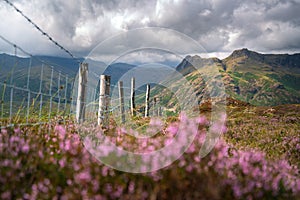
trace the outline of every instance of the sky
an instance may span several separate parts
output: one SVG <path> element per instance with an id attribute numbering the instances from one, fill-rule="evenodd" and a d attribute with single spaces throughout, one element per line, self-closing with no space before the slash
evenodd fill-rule
<path id="1" fill-rule="evenodd" d="M 173 30 L 190 38 L 200 44 L 209 56 L 223 58 L 236 49 L 245 48 L 264 53 L 291 53 L 300 52 L 300 0 L 135 0 L 100 0 L 96 1 L 88 0 L 72 0 L 68 1 L 62 0 L 10 0 L 14 5 L 52 37 L 77 57 L 86 57 L 100 43 L 115 35 L 128 33 L 133 30 L 148 27 L 158 27 Z M 0 1 L 0 35 L 21 47 L 32 54 L 61 56 L 68 57 L 68 55 L 55 46 L 29 23 L 18 13 L 4 1 Z M 184 41 L 178 43 L 178 38 L 163 34 L 158 37 L 162 43 L 167 41 L 171 49 L 177 49 L 186 47 Z M 1 51 L 12 51 L 11 47 L 0 41 Z M 152 35 L 147 35 L 148 45 L 154 40 Z M 105 54 L 114 54 L 113 49 Z"/>

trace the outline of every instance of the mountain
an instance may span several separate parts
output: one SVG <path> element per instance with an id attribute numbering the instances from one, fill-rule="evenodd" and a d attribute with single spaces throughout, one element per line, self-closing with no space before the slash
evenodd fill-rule
<path id="1" fill-rule="evenodd" d="M 76 73 L 77 73 L 79 64 L 75 61 L 73 59 L 47 56 L 35 56 L 31 59 L 28 57 L 21 57 L 5 54 L 0 54 L 0 101 L 5 103 L 5 107 L 10 100 L 11 90 L 9 86 L 11 84 L 18 88 L 13 91 L 13 105 L 16 106 L 12 109 L 18 110 L 18 107 L 26 102 L 28 97 L 27 89 L 31 90 L 31 97 L 32 101 L 36 100 L 39 96 L 39 91 L 44 94 L 44 100 L 50 99 L 47 95 L 51 93 L 55 102 L 60 97 L 64 97 L 65 93 L 69 98 L 71 94 L 71 89 Z M 52 68 L 53 70 L 53 77 L 52 74 Z M 50 80 L 52 75 L 52 81 Z M 50 90 L 50 85 L 52 86 Z"/>
<path id="2" fill-rule="evenodd" d="M 5 82 L 10 83 L 11 75 L 13 73 L 13 83 L 19 87 L 23 87 L 25 83 L 26 85 L 28 73 L 30 73 L 30 84 L 32 80 L 35 83 L 31 86 L 35 86 L 37 82 L 41 79 L 41 69 L 43 65 L 43 78 L 45 81 L 50 80 L 51 71 L 52 67 L 54 71 L 53 80 L 57 82 L 59 71 L 63 75 L 67 75 L 71 78 L 74 78 L 78 70 L 79 64 L 75 61 L 73 59 L 57 57 L 45 56 L 35 56 L 31 59 L 28 57 L 18 57 L 6 54 L 0 54 L 0 82 Z M 30 72 L 29 69 L 29 64 L 30 66 Z"/>
<path id="3" fill-rule="evenodd" d="M 142 83 L 145 78 L 144 76 L 148 76 L 147 79 L 157 83 L 163 81 L 161 80 L 169 74 L 170 74 L 170 71 L 174 71 L 174 67 L 170 66 L 166 64 L 159 63 L 153 64 L 149 64 L 137 65 L 119 62 L 117 63 L 113 63 L 107 66 L 106 64 L 98 61 L 90 60 L 91 59 L 84 61 L 89 64 L 89 72 L 100 75 L 101 74 L 110 75 L 111 77 L 111 82 L 112 86 L 117 84 L 119 80 L 123 80 L 124 83 L 129 82 L 132 77 L 135 77 L 137 86 L 138 84 Z"/>
<path id="4" fill-rule="evenodd" d="M 211 66 L 217 67 L 225 86 L 227 95 L 235 99 L 255 105 L 276 105 L 283 104 L 300 103 L 300 54 L 263 54 L 245 49 L 234 50 L 231 55 L 222 60 L 215 58 L 202 58 L 198 55 L 185 57 L 181 63 L 177 65 L 176 70 L 180 72 L 193 85 L 195 93 L 201 101 L 205 95 L 205 84 L 201 75 L 208 73 Z M 44 65 L 42 93 L 49 93 L 49 88 L 51 76 L 51 65 L 54 70 L 53 83 L 53 91 L 58 91 L 58 77 L 60 72 L 64 75 L 68 74 L 69 80 L 68 86 L 70 88 L 78 70 L 78 63 L 72 59 L 47 56 L 35 56 L 31 64 L 30 79 L 29 90 L 38 92 L 41 76 L 41 72 L 42 60 L 48 64 Z M 0 92 L 3 96 L 3 83 L 10 83 L 10 77 L 12 70 L 14 73 L 14 83 L 16 87 L 27 88 L 27 80 L 28 68 L 30 60 L 29 58 L 16 57 L 8 54 L 0 54 L 0 87 Z M 111 75 L 111 84 L 116 85 L 118 80 L 126 74 L 128 77 L 132 77 L 139 68 L 135 65 L 124 63 L 114 63 L 108 66 L 104 63 L 91 60 L 85 60 L 89 65 L 89 80 L 91 80 L 90 86 L 93 87 L 98 84 L 99 76 L 101 74 Z M 165 68 L 159 68 L 155 70 L 150 66 L 146 66 L 141 76 L 136 77 L 136 84 L 142 86 L 145 74 L 153 79 L 152 83 L 159 82 L 164 76 L 167 82 L 167 87 L 174 83 L 174 87 L 173 93 L 181 94 L 179 77 L 174 78 Z M 164 102 L 167 103 L 167 90 L 164 88 Z M 5 98 L 9 98 L 9 92 L 7 89 L 4 94 Z M 152 89 L 153 94 L 162 93 Z M 21 93 L 14 96 L 23 96 Z M 62 82 L 64 81 L 62 76 Z"/>
<path id="5" fill-rule="evenodd" d="M 40 68 L 43 62 L 45 63 L 45 67 L 49 67 L 50 69 L 51 65 L 55 70 L 60 71 L 65 74 L 70 74 L 68 75 L 73 76 L 77 73 L 78 69 L 78 63 L 72 59 L 68 58 L 59 57 L 47 56 L 34 56 L 31 62 L 31 66 L 34 70 L 37 66 L 38 67 Z M 10 55 L 3 53 L 4 54 L 0 54 L 0 73 L 1 71 L 3 76 L 6 72 L 6 74 L 12 71 L 13 67 L 16 71 L 20 70 L 27 71 L 30 62 L 30 58 L 28 57 L 18 57 L 11 55 Z M 83 59 L 79 59 L 79 61 L 83 61 Z"/>
<path id="6" fill-rule="evenodd" d="M 111 83 L 115 85 L 116 85 L 120 78 L 125 74 L 131 70 L 133 70 L 136 66 L 137 65 L 133 65 L 125 63 L 114 63 L 110 65 L 109 65 L 105 71 L 104 70 L 104 74 L 110 75 L 111 77 Z"/>
<path id="7" fill-rule="evenodd" d="M 300 54 L 295 54 L 291 55 L 287 54 L 262 54 L 246 49 L 242 49 L 238 50 L 235 50 L 231 55 L 224 59 L 212 58 L 207 59 L 197 56 L 188 56 L 178 65 L 176 69 L 186 76 L 187 79 L 191 79 L 204 70 L 201 70 L 207 68 L 210 66 L 217 66 L 220 73 L 228 95 L 232 98 L 260 106 L 265 105 L 274 105 L 285 104 L 300 103 Z M 193 82 L 201 85 L 201 79 L 194 78 Z M 199 69 L 198 72 L 194 69 Z"/>

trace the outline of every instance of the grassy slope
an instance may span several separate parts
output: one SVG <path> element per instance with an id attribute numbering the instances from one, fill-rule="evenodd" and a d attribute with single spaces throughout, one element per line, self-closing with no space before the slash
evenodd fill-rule
<path id="1" fill-rule="evenodd" d="M 259 61 L 254 58 L 250 58 L 246 56 L 242 56 L 237 58 L 229 58 L 224 60 L 227 67 L 226 72 L 222 72 L 222 74 L 225 78 L 224 79 L 225 84 L 227 87 L 227 93 L 231 96 L 237 99 L 241 100 L 246 101 L 255 105 L 271 105 L 286 104 L 292 102 L 300 102 L 300 87 L 299 89 L 300 81 L 299 83 L 300 77 L 299 72 L 292 71 L 296 69 L 272 65 L 266 62 Z"/>
<path id="2" fill-rule="evenodd" d="M 287 159 L 292 164 L 300 167 L 300 104 L 292 104 L 276 106 L 254 106 L 244 102 L 230 98 L 228 98 L 226 110 L 227 114 L 227 133 L 223 136 L 225 140 L 236 148 L 246 150 L 255 149 L 266 153 L 267 157 L 272 160 Z M 208 117 L 212 109 L 210 103 L 205 103 L 200 105 L 200 112 Z"/>
<path id="3" fill-rule="evenodd" d="M 227 107 L 228 120 L 227 124 L 228 130 L 224 137 L 226 141 L 234 145 L 235 147 L 243 149 L 257 149 L 266 153 L 269 158 L 274 159 L 280 159 L 284 158 L 289 160 L 289 162 L 300 167 L 300 112 L 300 104 L 283 105 L 272 107 L 259 107 L 245 104 L 238 101 L 232 100 Z"/>

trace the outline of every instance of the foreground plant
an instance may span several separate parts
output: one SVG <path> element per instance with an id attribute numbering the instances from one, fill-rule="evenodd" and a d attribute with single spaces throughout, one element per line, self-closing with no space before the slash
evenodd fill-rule
<path id="1" fill-rule="evenodd" d="M 180 121 L 171 123 L 154 139 L 146 142 L 142 140 L 136 141 L 124 135 L 126 131 L 120 127 L 115 127 L 115 135 L 106 136 L 115 144 L 139 153 L 145 153 L 153 151 L 171 143 L 179 128 L 179 122 L 183 123 L 182 133 L 193 132 L 197 133 L 192 143 L 184 154 L 176 161 L 163 169 L 153 172 L 138 174 L 127 173 L 115 170 L 99 162 L 83 145 L 82 132 L 78 133 L 78 127 L 72 123 L 42 126 L 10 129 L 2 129 L 0 137 L 0 199 L 132 199 L 172 199 L 176 198 L 215 199 L 270 199 L 275 198 L 288 199 L 296 199 L 300 197 L 300 177 L 297 168 L 288 164 L 285 160 L 269 161 L 264 153 L 256 151 L 244 151 L 236 149 L 220 139 L 213 151 L 200 160 L 199 151 L 205 140 L 207 123 L 204 118 L 194 119 L 181 118 Z M 108 155 L 114 153 L 104 147 L 98 146 Z M 102 130 L 96 129 L 100 137 L 106 134 Z M 95 128 L 86 128 L 86 132 L 95 131 Z M 152 122 L 156 127 L 160 124 Z M 157 161 L 151 161 L 155 165 Z M 173 152 L 169 152 L 171 156 Z"/>

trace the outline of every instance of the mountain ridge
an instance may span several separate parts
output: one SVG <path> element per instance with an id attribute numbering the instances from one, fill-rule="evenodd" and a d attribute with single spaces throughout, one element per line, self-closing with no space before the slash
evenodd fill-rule
<path id="1" fill-rule="evenodd" d="M 217 58 L 202 58 L 198 56 L 188 56 L 175 68 L 187 77 L 196 77 L 196 69 L 201 70 L 202 67 L 216 66 L 222 76 L 222 80 L 225 86 L 227 94 L 235 99 L 247 102 L 256 105 L 275 105 L 293 103 L 300 103 L 300 54 L 298 53 L 290 55 L 291 54 L 263 54 L 243 48 L 234 51 L 227 57 L 221 60 Z M 199 80 L 196 79 L 200 84 Z"/>
<path id="2" fill-rule="evenodd" d="M 187 79 L 195 81 L 195 85 L 200 84 L 200 79 L 197 79 L 197 74 L 194 69 L 200 69 L 209 66 L 216 66 L 222 76 L 222 80 L 226 88 L 227 94 L 234 99 L 257 105 L 274 105 L 294 103 L 300 103 L 300 53 L 290 54 L 263 54 L 244 48 L 233 51 L 228 57 L 221 59 L 215 57 L 209 58 L 203 58 L 198 55 L 191 56 L 187 56 L 177 65 L 176 70 L 181 72 Z M 73 59 L 48 56 L 37 56 L 39 61 L 32 62 L 32 81 L 37 83 L 40 75 L 41 60 L 46 62 L 55 64 L 58 70 L 75 77 L 78 70 L 78 64 Z M 91 61 L 90 69 L 106 68 L 106 71 L 99 70 L 112 77 L 113 84 L 116 84 L 117 80 L 126 72 L 136 67 L 136 66 L 125 63 L 114 63 L 107 67 L 105 63 L 101 62 L 92 64 Z M 2 82 L 6 80 L 14 63 L 15 57 L 7 54 L 0 54 L 0 78 Z M 17 57 L 19 70 L 26 72 L 29 64 L 29 58 Z M 19 82 L 22 88 L 26 80 L 23 76 L 23 80 Z M 197 90 L 197 95 L 201 92 Z M 31 84 L 34 86 L 39 84 Z M 85 60 L 82 57 L 81 61 Z M 49 73 L 45 75 L 50 76 Z"/>

